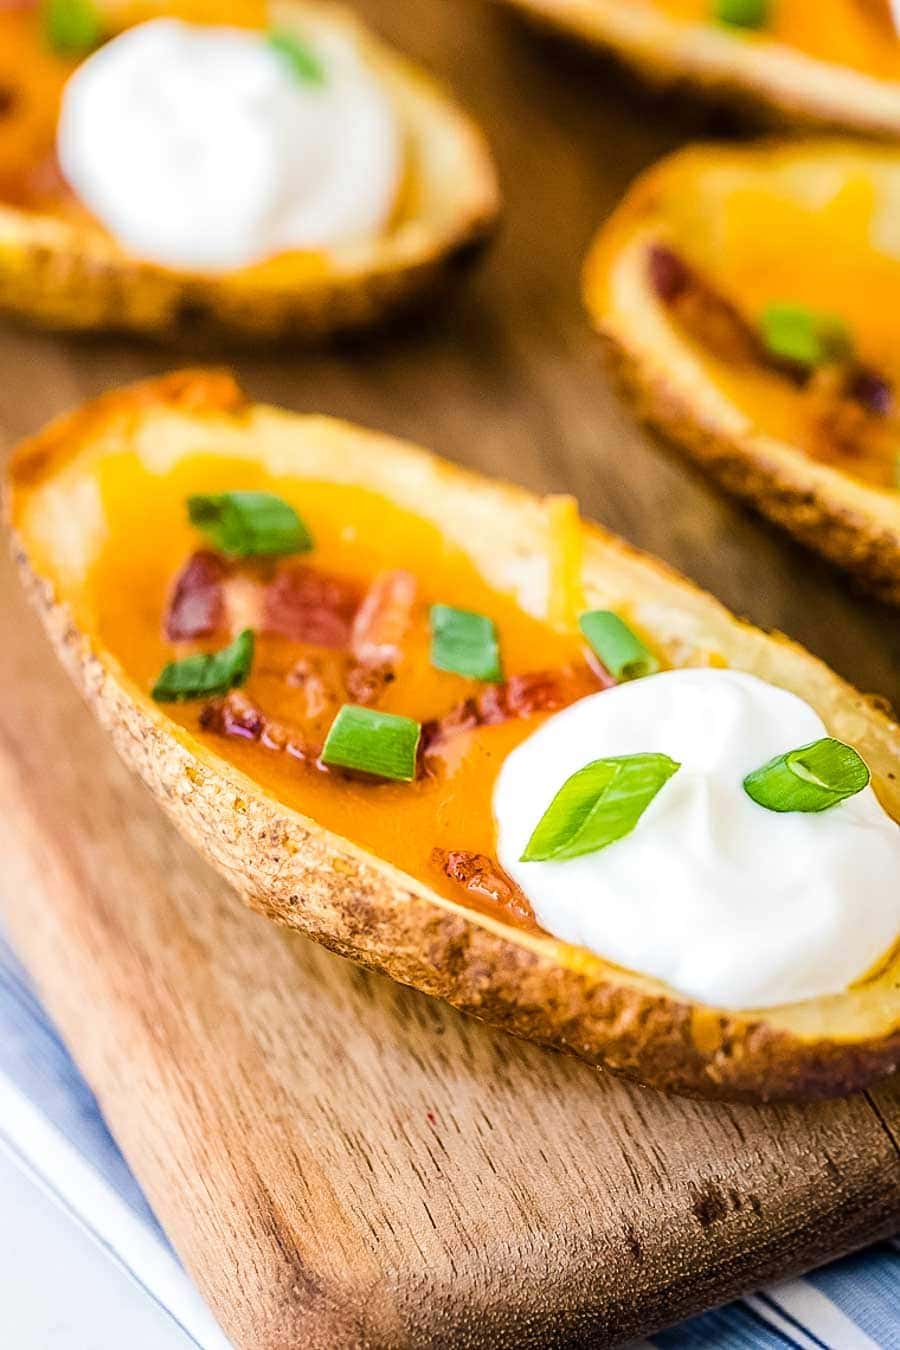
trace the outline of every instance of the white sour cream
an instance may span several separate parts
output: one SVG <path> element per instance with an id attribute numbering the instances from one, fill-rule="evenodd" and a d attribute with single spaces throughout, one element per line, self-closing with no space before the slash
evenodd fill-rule
<path id="1" fill-rule="evenodd" d="M 729 1008 L 770 1007 L 843 991 L 885 955 L 900 931 L 900 830 L 883 809 L 871 788 L 819 814 L 778 814 L 755 804 L 741 788 L 744 776 L 771 758 L 828 734 L 819 716 L 803 700 L 752 675 L 727 670 L 699 669 L 662 673 L 592 695 L 553 716 L 507 757 L 493 792 L 500 863 L 530 899 L 539 923 L 551 934 L 640 973 L 655 976 L 696 1001 Z M 564 780 L 593 759 L 641 752 L 664 752 L 683 766 L 662 788 L 629 835 L 593 854 L 565 862 L 519 862 L 533 829 Z"/>
<path id="2" fill-rule="evenodd" d="M 173 19 L 156 19 L 133 27 L 100 48 L 73 73 L 64 90 L 57 140 L 61 168 L 72 189 L 109 232 L 130 251 L 170 266 L 209 269 L 233 269 L 290 249 L 326 250 L 363 241 L 383 230 L 396 200 L 402 169 L 402 137 L 390 99 L 346 32 L 318 26 L 304 38 L 325 71 L 322 82 L 303 81 L 262 34 L 234 28 L 193 25 Z"/>

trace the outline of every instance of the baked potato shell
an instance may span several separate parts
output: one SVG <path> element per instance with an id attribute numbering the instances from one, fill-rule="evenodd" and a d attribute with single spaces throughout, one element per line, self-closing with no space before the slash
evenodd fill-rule
<path id="1" fill-rule="evenodd" d="M 896 136 L 900 130 L 900 84 L 833 62 L 828 62 L 758 33 L 748 33 L 711 22 L 691 22 L 667 14 L 651 5 L 627 4 L 617 0 L 506 0 L 542 24 L 560 30 L 620 59 L 640 77 L 658 88 L 686 84 L 724 101 L 734 101 L 774 122 L 847 128 L 879 136 Z"/>
<path id="2" fill-rule="evenodd" d="M 301 31 L 304 25 L 336 25 L 352 32 L 395 103 L 405 141 L 407 167 L 394 218 L 383 235 L 327 253 L 288 252 L 247 267 L 214 273 L 172 268 L 133 256 L 86 214 L 38 212 L 0 203 L 0 310 L 58 329 L 135 331 L 168 340 L 179 336 L 316 339 L 379 322 L 449 275 L 490 232 L 499 211 L 499 189 L 490 151 L 479 128 L 435 81 L 376 38 L 340 6 L 296 0 L 276 0 L 258 9 L 264 25 Z M 140 4 L 101 0 L 100 7 L 111 32 L 160 13 L 208 21 L 211 6 L 203 0 Z M 221 21 L 250 22 L 255 7 L 234 2 L 214 10 Z"/>
<path id="3" fill-rule="evenodd" d="M 744 171 L 777 173 L 811 201 L 839 175 L 852 171 L 870 179 L 888 211 L 900 192 L 900 151 L 841 139 L 798 141 L 776 139 L 744 147 L 696 146 L 672 154 L 640 177 L 594 239 L 585 262 L 583 280 L 584 302 L 624 392 L 640 416 L 678 443 L 728 490 L 745 499 L 809 547 L 854 574 L 868 591 L 889 602 L 900 603 L 900 492 L 855 478 L 837 466 L 816 460 L 799 447 L 765 434 L 716 384 L 651 287 L 646 262 L 647 249 L 656 241 L 678 249 L 681 236 L 666 207 L 675 192 L 713 195 L 739 186 Z M 702 211 L 692 211 L 693 229 L 701 229 Z"/>
<path id="4" fill-rule="evenodd" d="M 103 539 L 104 521 L 92 471 L 101 457 L 129 445 L 159 471 L 196 452 L 257 458 L 272 471 L 365 486 L 437 523 L 455 544 L 467 550 L 489 583 L 541 617 L 548 603 L 548 513 L 544 502 L 523 490 L 481 478 L 400 441 L 327 418 L 292 414 L 247 403 L 227 373 L 180 372 L 112 393 L 55 422 L 13 454 L 6 503 L 21 572 L 57 652 L 127 763 L 139 772 L 178 827 L 256 910 L 346 956 L 507 1030 L 657 1087 L 710 1097 L 753 1100 L 848 1093 L 895 1069 L 900 1057 L 900 960 L 892 956 L 881 971 L 846 994 L 751 1014 L 699 1006 L 654 980 L 616 967 L 586 951 L 458 904 L 284 805 L 168 718 L 97 641 L 83 603 L 85 574 Z M 855 744 L 866 758 L 885 809 L 900 820 L 900 729 L 879 705 L 859 694 L 799 646 L 739 621 L 714 599 L 595 525 L 583 525 L 585 591 L 590 606 L 626 609 L 674 666 L 723 659 L 808 698 L 835 735 Z"/>

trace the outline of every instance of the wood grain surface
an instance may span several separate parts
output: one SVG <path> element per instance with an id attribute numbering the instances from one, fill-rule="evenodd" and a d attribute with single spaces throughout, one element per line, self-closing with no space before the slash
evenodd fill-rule
<path id="1" fill-rule="evenodd" d="M 489 1032 L 438 1004 L 359 971 L 246 911 L 163 821 L 147 793 L 121 768 L 56 665 L 4 566 L 4 659 L 0 666 L 0 802 L 5 828 L 1 899 L 10 930 L 159 1216 L 236 1345 L 245 1349 L 607 1346 L 891 1231 L 900 1224 L 900 1087 L 810 1109 L 710 1107 L 631 1088 L 575 1063 Z M 855 597 L 844 580 L 718 495 L 674 454 L 632 425 L 606 381 L 578 301 L 577 272 L 590 234 L 633 174 L 663 151 L 705 129 L 696 109 L 646 101 L 603 64 L 529 33 L 512 15 L 475 0 L 372 0 L 358 6 L 383 32 L 448 79 L 487 127 L 497 152 L 508 203 L 504 229 L 480 269 L 443 307 L 390 333 L 320 353 L 237 353 L 232 360 L 250 394 L 298 408 L 329 411 L 417 439 L 445 455 L 544 490 L 574 490 L 589 513 L 683 569 L 759 623 L 785 628 L 863 688 L 898 698 L 899 616 Z M 7 329 L 0 331 L 0 432 L 8 445 L 56 412 L 105 387 L 173 366 L 186 355 L 110 340 L 72 341 Z"/>

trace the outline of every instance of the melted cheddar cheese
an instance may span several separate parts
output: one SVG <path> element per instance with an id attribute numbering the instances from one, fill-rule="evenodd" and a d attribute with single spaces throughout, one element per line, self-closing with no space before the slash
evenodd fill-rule
<path id="1" fill-rule="evenodd" d="M 578 634 L 528 616 L 513 599 L 490 589 L 461 549 L 450 544 L 433 525 L 365 489 L 350 486 L 269 477 L 253 464 L 200 457 L 183 461 L 170 475 L 149 474 L 134 454 L 105 455 L 100 472 L 103 512 L 110 531 L 87 584 L 81 617 L 146 694 L 165 662 L 195 649 L 215 649 L 224 639 L 174 645 L 165 638 L 162 626 L 172 582 L 187 557 L 204 542 L 187 521 L 185 500 L 189 493 L 255 489 L 277 493 L 291 503 L 311 529 L 316 548 L 298 560 L 331 575 L 355 580 L 363 591 L 380 571 L 407 568 L 419 580 L 415 619 L 395 675 L 377 706 L 425 721 L 442 715 L 484 686 L 433 667 L 429 659 L 428 606 L 439 601 L 490 615 L 497 625 L 506 676 L 584 662 L 584 649 Z M 283 802 L 458 900 L 461 893 L 430 858 L 434 847 L 494 855 L 495 845 L 491 801 L 495 777 L 504 758 L 542 720 L 539 714 L 461 733 L 448 742 L 438 773 L 409 784 L 375 784 L 335 775 L 254 742 L 202 730 L 199 716 L 207 700 L 165 705 L 165 713 Z M 270 716 L 301 728 L 307 713 L 303 692 L 284 678 L 296 660 L 314 649 L 282 638 L 260 636 L 250 679 L 242 690 Z M 337 665 L 341 655 L 316 647 L 316 660 Z"/>
<path id="2" fill-rule="evenodd" d="M 866 151 L 852 152 L 844 146 L 833 152 L 824 144 L 821 153 L 784 150 L 687 152 L 656 173 L 653 210 L 666 221 L 661 237 L 756 331 L 767 305 L 787 303 L 838 316 L 852 339 L 855 360 L 884 379 L 892 389 L 894 406 L 889 416 L 865 415 L 865 409 L 844 406 L 836 411 L 828 399 L 828 379 L 799 384 L 765 363 L 734 362 L 697 342 L 691 343 L 707 374 L 760 431 L 792 445 L 859 478 L 890 489 L 896 486 L 900 403 L 900 351 L 896 339 L 896 316 L 900 309 L 900 236 L 893 207 L 894 173 L 900 185 L 900 167 L 891 165 L 891 178 L 867 170 Z"/>

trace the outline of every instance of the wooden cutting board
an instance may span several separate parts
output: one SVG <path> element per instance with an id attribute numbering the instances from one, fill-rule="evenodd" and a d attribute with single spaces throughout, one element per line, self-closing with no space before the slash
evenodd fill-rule
<path id="1" fill-rule="evenodd" d="M 167 825 L 144 789 L 123 770 L 64 678 L 3 566 L 3 660 L 0 664 L 0 810 L 4 826 L 0 902 L 13 937 L 162 1222 L 235 1344 L 248 1350 L 607 1346 L 883 1235 L 900 1226 L 900 1086 L 817 1107 L 733 1108 L 673 1100 L 607 1079 L 584 1066 L 489 1032 L 434 1002 L 355 969 L 245 910 Z M 373 0 L 361 6 L 387 35 L 450 79 L 491 132 L 509 201 L 505 228 L 479 273 L 446 307 L 387 336 L 317 354 L 243 354 L 234 362 L 251 393 L 296 407 L 334 412 L 416 438 L 452 457 L 544 490 L 575 490 L 590 513 L 682 567 L 759 622 L 786 628 L 864 687 L 896 698 L 900 632 L 897 615 L 853 598 L 843 580 L 741 512 L 629 421 L 606 384 L 577 299 L 577 271 L 590 234 L 636 170 L 699 129 L 696 111 L 642 101 L 603 65 L 528 34 L 514 18 L 476 0 Z M 183 356 L 114 340 L 73 341 L 0 330 L 0 431 L 7 445 L 59 410 L 103 388 L 175 365 Z"/>

